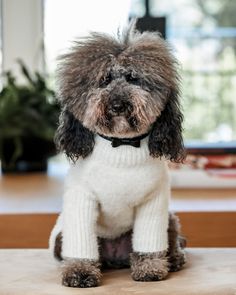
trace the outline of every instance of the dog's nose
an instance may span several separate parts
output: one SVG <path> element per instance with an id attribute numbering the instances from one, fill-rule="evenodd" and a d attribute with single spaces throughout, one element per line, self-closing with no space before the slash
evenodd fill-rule
<path id="1" fill-rule="evenodd" d="M 126 105 L 124 101 L 116 100 L 114 100 L 111 105 L 111 110 L 115 113 L 123 113 L 125 111 L 126 107 Z"/>

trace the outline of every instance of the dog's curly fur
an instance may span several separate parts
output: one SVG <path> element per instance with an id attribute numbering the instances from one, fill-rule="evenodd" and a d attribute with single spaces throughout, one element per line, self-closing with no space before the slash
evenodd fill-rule
<path id="1" fill-rule="evenodd" d="M 186 246 L 186 239 L 180 235 L 180 223 L 178 217 L 172 213 L 169 217 L 168 236 L 169 245 L 167 254 L 169 265 L 169 270 L 170 272 L 174 272 L 180 270 L 186 262 L 186 258 L 184 250 L 183 250 Z"/>
<path id="2" fill-rule="evenodd" d="M 131 274 L 132 278 L 136 281 L 157 281 L 162 280 L 166 278 L 168 274 L 168 260 L 166 255 L 166 251 L 162 251 L 164 252 L 152 253 L 137 253 L 135 252 L 131 253 Z"/>
<path id="3" fill-rule="evenodd" d="M 156 33 L 128 34 L 124 40 L 117 40 L 102 34 L 93 33 L 89 38 L 76 42 L 70 53 L 62 56 L 58 73 L 59 87 L 59 99 L 63 107 L 60 123 L 56 136 L 56 143 L 60 150 L 64 151 L 75 162 L 80 156 L 85 157 L 91 153 L 94 146 L 94 132 L 115 137 L 133 137 L 151 130 L 149 141 L 150 155 L 154 157 L 164 156 L 175 162 L 183 161 L 184 151 L 182 136 L 182 123 L 183 117 L 180 109 L 179 98 L 179 78 L 176 68 L 176 61 L 163 39 Z M 109 108 L 111 101 L 118 101 L 126 104 L 126 112 L 121 116 L 117 117 Z"/>
<path id="4" fill-rule="evenodd" d="M 98 286 L 100 283 L 101 277 L 100 264 L 96 261 L 94 261 L 86 259 L 68 259 L 63 262 L 62 267 L 62 283 L 63 285 L 76 288 L 76 287 L 85 288 Z"/>
<path id="5" fill-rule="evenodd" d="M 182 124 L 183 118 L 179 101 L 179 78 L 177 70 L 177 63 L 167 43 L 156 33 L 146 32 L 142 34 L 128 30 L 119 40 L 103 34 L 93 33 L 87 38 L 76 41 L 74 46 L 69 53 L 61 57 L 58 72 L 58 98 L 62 107 L 62 111 L 55 139 L 58 149 L 64 152 L 75 163 L 80 157 L 85 158 L 92 153 L 95 145 L 95 136 L 99 134 L 110 137 L 125 138 L 137 137 L 149 132 L 148 145 L 150 156 L 154 158 L 164 157 L 175 162 L 181 162 L 185 156 L 182 135 Z M 160 280 L 165 278 L 169 271 L 179 270 L 185 262 L 184 253 L 181 249 L 178 222 L 174 215 L 169 215 L 169 247 L 168 252 L 143 253 L 135 252 L 130 255 L 130 262 L 133 279 L 141 281 Z M 101 276 L 100 267 L 97 261 L 78 259 L 68 259 L 64 261 L 63 272 L 63 284 L 72 287 L 86 287 L 97 286 L 100 282 Z M 63 236 L 61 233 L 57 236 L 54 251 L 55 257 L 62 259 L 61 252 Z M 122 266 L 130 265 L 127 257 L 122 261 L 102 261 L 103 265 Z M 106 241 L 101 239 L 99 244 L 106 245 Z M 128 239 L 132 237 L 130 232 Z"/>

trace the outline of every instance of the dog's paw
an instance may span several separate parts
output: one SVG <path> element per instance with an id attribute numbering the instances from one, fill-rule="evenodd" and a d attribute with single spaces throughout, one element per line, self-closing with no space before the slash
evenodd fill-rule
<path id="1" fill-rule="evenodd" d="M 162 280 L 166 278 L 168 274 L 168 263 L 166 255 L 166 251 L 162 251 L 164 252 L 148 253 L 140 253 L 136 252 L 131 254 L 130 256 L 131 260 L 131 274 L 132 278 L 136 281 L 158 281 Z"/>
<path id="2" fill-rule="evenodd" d="M 64 286 L 78 288 L 84 288 L 95 287 L 99 285 L 101 280 L 101 274 L 100 265 L 98 262 L 86 259 L 68 259 L 64 261 L 62 269 L 62 283 Z"/>
<path id="3" fill-rule="evenodd" d="M 169 265 L 169 271 L 171 272 L 175 272 L 181 270 L 186 262 L 186 255 L 184 250 L 182 249 L 178 249 L 168 257 Z"/>

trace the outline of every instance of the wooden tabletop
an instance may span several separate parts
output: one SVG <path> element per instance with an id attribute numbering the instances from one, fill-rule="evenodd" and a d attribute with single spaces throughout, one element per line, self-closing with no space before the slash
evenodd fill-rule
<path id="1" fill-rule="evenodd" d="M 53 259 L 50 253 L 46 250 L 0 250 L 0 294 L 19 295 L 77 295 L 84 294 L 119 295 L 134 294 L 145 295 L 149 294 L 168 295 L 188 295 L 192 294 L 211 295 L 236 295 L 236 249 L 213 249 L 187 249 L 187 264 L 184 269 L 178 272 L 169 274 L 168 278 L 164 281 L 156 282 L 135 282 L 131 278 L 129 269 L 121 270 L 112 270 L 104 272 L 103 275 L 101 286 L 95 288 L 83 289 L 77 289 L 61 286 L 60 267 Z"/>

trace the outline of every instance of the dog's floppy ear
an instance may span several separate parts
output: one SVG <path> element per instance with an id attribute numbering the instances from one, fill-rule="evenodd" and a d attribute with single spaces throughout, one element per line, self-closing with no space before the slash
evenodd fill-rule
<path id="1" fill-rule="evenodd" d="M 180 107 L 177 93 L 171 90 L 170 96 L 164 110 L 162 112 L 155 122 L 152 128 L 149 139 L 149 147 L 150 155 L 154 157 L 160 157 L 164 156 L 173 162 L 182 162 L 185 157 L 185 153 L 182 135 L 182 126 L 183 116 Z"/>
<path id="2" fill-rule="evenodd" d="M 64 151 L 67 156 L 74 162 L 80 157 L 84 158 L 89 155 L 92 151 L 94 146 L 94 137 L 93 133 L 86 128 L 76 119 L 72 113 L 67 110 L 63 110 L 59 119 L 60 124 L 57 130 L 55 137 L 56 146 L 60 151 Z"/>

